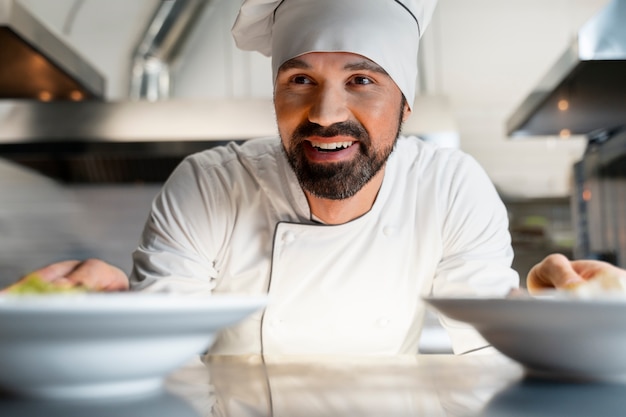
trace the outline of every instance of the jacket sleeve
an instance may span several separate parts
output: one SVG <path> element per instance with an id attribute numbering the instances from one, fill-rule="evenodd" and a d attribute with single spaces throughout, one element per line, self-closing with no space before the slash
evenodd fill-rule
<path id="1" fill-rule="evenodd" d="M 505 296 L 510 289 L 519 285 L 519 276 L 511 267 L 513 256 L 507 211 L 494 186 L 484 171 L 474 159 L 464 154 L 457 154 L 458 163 L 447 165 L 456 168 L 446 173 L 448 186 L 440 202 L 439 212 L 445 213 L 441 219 L 443 254 L 433 282 L 433 295 L 441 297 L 486 296 Z M 443 326 L 448 330 L 455 353 L 466 353 L 488 345 L 471 326 L 440 317 Z"/>
<path id="2" fill-rule="evenodd" d="M 221 193 L 212 191 L 204 179 L 206 168 L 196 156 L 186 159 L 177 167 L 160 192 L 155 198 L 138 247 L 133 254 L 133 268 L 130 279 L 132 289 L 138 290 L 190 292 L 201 295 L 212 292 L 216 275 L 214 261 L 219 245 L 220 235 L 224 233 L 224 222 L 220 222 L 218 216 L 209 216 L 210 207 L 217 203 L 226 208 L 229 201 L 215 201 Z M 211 239 L 207 235 L 207 231 L 211 231 Z"/>

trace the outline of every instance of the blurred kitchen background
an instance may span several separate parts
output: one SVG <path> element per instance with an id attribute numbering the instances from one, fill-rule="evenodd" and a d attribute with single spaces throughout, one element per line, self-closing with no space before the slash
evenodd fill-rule
<path id="1" fill-rule="evenodd" d="M 0 0 L 0 283 L 7 283 L 35 268 L 60 259 L 99 257 L 130 271 L 130 252 L 135 247 L 152 199 L 169 172 L 184 155 L 228 141 L 275 134 L 269 58 L 237 50 L 229 33 L 240 0 Z M 626 141 L 620 130 L 626 119 L 626 24 L 626 0 L 440 0 L 436 14 L 422 41 L 418 99 L 403 132 L 446 146 L 458 147 L 476 158 L 487 171 L 508 207 L 515 253 L 514 266 L 523 278 L 531 266 L 548 253 L 561 252 L 570 257 L 598 257 L 626 267 L 626 189 L 624 185 Z"/>

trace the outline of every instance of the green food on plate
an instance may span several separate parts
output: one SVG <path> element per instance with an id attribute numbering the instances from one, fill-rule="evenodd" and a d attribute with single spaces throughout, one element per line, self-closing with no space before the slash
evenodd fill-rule
<path id="1" fill-rule="evenodd" d="M 45 281 L 37 275 L 31 274 L 26 277 L 15 284 L 6 289 L 6 293 L 11 294 L 39 294 L 62 293 L 69 293 L 86 292 L 85 288 L 81 286 L 71 285 L 67 283 L 57 283 Z"/>

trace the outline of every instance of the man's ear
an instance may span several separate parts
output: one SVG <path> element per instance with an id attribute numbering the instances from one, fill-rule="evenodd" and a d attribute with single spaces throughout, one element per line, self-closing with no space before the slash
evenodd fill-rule
<path id="1" fill-rule="evenodd" d="M 408 104 L 409 103 L 405 101 L 403 108 L 403 110 L 402 121 L 405 122 L 411 114 L 412 111 Z"/>

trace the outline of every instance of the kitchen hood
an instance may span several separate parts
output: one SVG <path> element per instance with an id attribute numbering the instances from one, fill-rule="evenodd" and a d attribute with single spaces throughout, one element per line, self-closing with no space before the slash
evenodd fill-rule
<path id="1" fill-rule="evenodd" d="M 45 101 L 61 100 L 78 101 L 88 99 L 101 99 L 105 94 L 105 79 L 82 57 L 43 24 L 22 5 L 17 0 L 0 0 L 0 99 L 35 99 Z"/>
<path id="2" fill-rule="evenodd" d="M 579 30 L 576 38 L 529 95 L 518 107 L 509 118 L 506 126 L 508 135 L 514 138 L 529 136 L 556 135 L 566 138 L 572 135 L 585 135 L 591 138 L 609 136 L 626 124 L 626 0 L 612 0 Z"/>
<path id="3" fill-rule="evenodd" d="M 0 157 L 15 162 L 64 183 L 151 183 L 164 181 L 179 162 L 189 154 L 231 141 L 239 142 L 255 137 L 277 135 L 272 99 L 226 99 L 178 100 L 104 102 L 93 100 L 78 102 L 67 101 L 43 102 L 32 100 L 7 100 L 0 108 Z"/>

